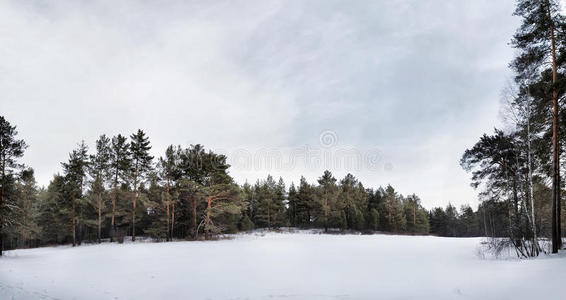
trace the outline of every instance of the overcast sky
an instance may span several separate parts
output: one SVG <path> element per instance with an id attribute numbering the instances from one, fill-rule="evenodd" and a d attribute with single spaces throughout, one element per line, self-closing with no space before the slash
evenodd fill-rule
<path id="1" fill-rule="evenodd" d="M 459 166 L 460 157 L 481 135 L 499 124 L 500 93 L 510 76 L 507 66 L 514 53 L 508 44 L 519 21 L 513 16 L 514 0 L 496 0 L 300 1 L 0 1 L 0 113 L 18 128 L 21 137 L 29 144 L 23 161 L 34 168 L 39 185 L 46 185 L 77 143 L 84 139 L 92 148 L 99 134 L 130 134 L 139 128 L 147 132 L 153 145 L 153 154 L 159 157 L 168 144 L 201 144 L 216 151 L 228 154 L 233 165 L 231 173 L 239 183 L 265 177 L 268 173 L 297 183 L 302 174 L 312 183 L 327 168 L 340 178 L 350 171 L 369 188 L 391 184 L 402 194 L 417 193 L 427 208 L 448 203 L 477 205 L 476 193 L 469 185 L 469 176 Z"/>

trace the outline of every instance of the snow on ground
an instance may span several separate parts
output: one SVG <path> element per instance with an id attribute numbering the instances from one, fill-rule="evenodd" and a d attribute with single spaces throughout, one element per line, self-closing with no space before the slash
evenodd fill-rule
<path id="1" fill-rule="evenodd" d="M 444 238 L 423 236 L 367 235 L 326 235 L 300 232 L 296 233 L 265 233 L 241 234 L 230 240 L 198 242 L 143 243 L 90 245 L 73 248 L 67 246 L 8 251 L 0 260 L 0 299 L 234 299 L 512 299 L 565 299 L 566 257 L 555 256 L 529 260 L 487 260 L 478 258 L 477 249 L 480 239 L 472 238 Z"/>

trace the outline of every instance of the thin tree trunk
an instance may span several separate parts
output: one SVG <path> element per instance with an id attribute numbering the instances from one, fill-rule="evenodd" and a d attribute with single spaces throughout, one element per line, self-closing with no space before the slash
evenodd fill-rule
<path id="1" fill-rule="evenodd" d="M 530 127 L 531 110 L 530 95 L 529 91 L 527 106 L 527 140 L 528 162 L 528 170 L 529 198 L 531 209 L 531 220 L 533 235 L 533 242 L 534 252 L 537 257 L 540 249 L 538 242 L 536 227 L 535 211 L 534 198 L 534 192 L 532 168 L 531 138 Z"/>
<path id="2" fill-rule="evenodd" d="M 98 193 L 98 243 L 102 242 L 101 241 L 101 226 L 102 208 L 102 197 L 101 193 Z"/>
<path id="3" fill-rule="evenodd" d="M 118 169 L 116 169 L 115 177 L 114 182 L 114 193 L 112 203 L 112 211 L 111 222 L 111 226 L 110 230 L 111 230 L 110 238 L 111 242 L 113 242 L 115 233 L 116 232 L 115 219 L 115 214 L 116 206 L 118 191 Z"/>
<path id="4" fill-rule="evenodd" d="M 560 178 L 559 145 L 558 119 L 559 115 L 558 96 L 558 92 L 556 87 L 557 75 L 556 49 L 555 40 L 555 31 L 552 19 L 549 0 L 547 0 L 547 10 L 550 23 L 551 50 L 552 62 L 552 83 L 553 117 L 553 180 L 552 187 L 553 191 L 552 214 L 552 253 L 557 253 L 562 246 L 561 237 L 561 216 L 560 185 Z"/>
<path id="5" fill-rule="evenodd" d="M 195 238 L 197 234 L 198 234 L 197 229 L 197 199 L 193 194 L 193 227 L 195 232 L 194 233 Z"/>
<path id="6" fill-rule="evenodd" d="M 211 208 L 212 198 L 210 195 L 208 198 L 207 196 L 207 211 L 205 225 L 205 240 L 208 240 L 209 238 L 209 225 L 211 220 L 210 216 L 211 212 Z"/>
<path id="7" fill-rule="evenodd" d="M 170 241 L 170 182 L 168 178 L 166 189 L 166 216 L 167 226 L 166 241 Z"/>
<path id="8" fill-rule="evenodd" d="M 270 203 L 272 202 L 268 201 L 267 204 L 268 221 L 268 229 L 272 228 L 271 227 L 271 222 L 270 207 L 271 206 Z"/>
<path id="9" fill-rule="evenodd" d="M 413 207 L 413 226 L 414 226 L 413 230 L 417 229 L 416 228 L 416 202 Z"/>
<path id="10" fill-rule="evenodd" d="M 3 252 L 3 242 L 4 234 L 3 230 L 4 218 L 4 204 L 5 182 L 5 171 L 6 163 L 5 152 L 3 152 L 2 159 L 2 186 L 1 190 L 0 207 L 0 256 L 2 256 Z"/>
<path id="11" fill-rule="evenodd" d="M 72 246 L 75 247 L 76 245 L 76 224 L 75 199 L 73 195 L 72 200 Z"/>
<path id="12" fill-rule="evenodd" d="M 134 180 L 133 202 L 132 219 L 132 241 L 135 241 L 136 236 L 135 229 L 135 215 L 136 211 L 137 191 L 137 181 L 139 169 L 138 165 L 138 161 L 136 161 L 136 166 Z"/>
<path id="13" fill-rule="evenodd" d="M 325 207 L 324 211 L 325 215 L 325 233 L 329 232 L 328 231 L 328 212 L 329 208 L 328 203 L 328 199 L 326 195 L 325 197 Z"/>
<path id="14" fill-rule="evenodd" d="M 171 222 L 171 235 L 170 233 L 171 241 L 173 238 L 174 229 L 175 217 L 175 203 L 173 200 L 171 203 L 172 207 Z"/>

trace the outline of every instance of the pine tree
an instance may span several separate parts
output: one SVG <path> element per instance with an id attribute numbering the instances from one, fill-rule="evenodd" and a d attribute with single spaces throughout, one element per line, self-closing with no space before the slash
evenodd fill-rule
<path id="1" fill-rule="evenodd" d="M 103 201 L 103 195 L 105 191 L 105 183 L 110 176 L 111 176 L 110 163 L 112 157 L 111 142 L 109 138 L 102 134 L 96 142 L 96 154 L 90 156 L 89 172 L 92 179 L 91 186 L 92 191 L 96 194 L 96 208 L 98 217 L 97 222 L 97 239 L 100 244 L 102 233 L 101 234 L 102 223 Z"/>
<path id="2" fill-rule="evenodd" d="M 83 141 L 78 147 L 69 154 L 69 159 L 67 163 L 62 163 L 64 171 L 67 191 L 71 204 L 71 220 L 72 242 L 72 246 L 76 245 L 77 202 L 82 196 L 82 192 L 88 166 L 88 161 L 87 146 Z"/>
<path id="3" fill-rule="evenodd" d="M 174 201 L 172 204 L 172 186 L 174 185 L 174 181 L 178 178 L 180 173 L 179 168 L 180 159 L 179 156 L 179 152 L 172 144 L 166 150 L 165 157 L 159 157 L 158 167 L 161 177 L 165 182 L 165 196 L 167 228 L 167 236 L 166 240 L 169 241 L 172 237 L 173 228 L 175 223 L 175 208 Z"/>
<path id="4" fill-rule="evenodd" d="M 367 209 L 368 199 L 365 189 L 361 183 L 351 174 L 347 174 L 340 182 L 340 204 L 343 208 L 345 215 L 347 227 L 350 229 L 359 230 L 365 229 L 366 221 L 363 211 Z"/>
<path id="5" fill-rule="evenodd" d="M 178 169 L 180 173 L 179 176 L 193 182 L 200 187 L 205 186 L 206 179 L 209 174 L 205 164 L 207 155 L 202 145 L 198 144 L 192 145 L 189 148 L 178 151 L 180 160 Z M 192 199 L 191 208 L 191 215 L 190 217 L 192 222 L 191 227 L 193 237 L 197 237 L 197 231 L 199 219 L 198 212 L 200 198 L 194 193 L 189 197 Z M 203 190 L 199 188 L 200 191 Z"/>
<path id="6" fill-rule="evenodd" d="M 278 227 L 286 224 L 285 211 L 285 186 L 281 177 L 278 183 L 274 181 L 272 176 L 270 174 L 265 181 L 258 181 L 254 187 L 254 215 L 256 223 L 259 227 L 268 227 L 266 228 Z"/>
<path id="7" fill-rule="evenodd" d="M 16 169 L 21 169 L 22 165 L 18 163 L 17 159 L 22 157 L 27 146 L 23 140 L 15 139 L 18 133 L 16 130 L 16 126 L 12 126 L 3 116 L 0 116 L 0 161 L 1 167 L 0 210 L 0 256 L 2 255 L 4 236 L 4 228 L 8 225 L 15 221 L 9 216 L 15 207 L 13 198 L 8 198 L 11 187 L 13 188 L 14 180 L 13 176 Z"/>
<path id="8" fill-rule="evenodd" d="M 403 199 L 403 204 L 405 208 L 405 212 L 407 231 L 413 233 L 428 233 L 429 229 L 429 225 L 427 212 L 421 205 L 421 200 L 417 195 L 413 194 L 414 195 L 410 195 Z"/>
<path id="9" fill-rule="evenodd" d="M 117 201 L 120 193 L 119 189 L 121 181 L 122 183 L 127 184 L 129 173 L 131 169 L 131 161 L 129 145 L 127 142 L 127 138 L 119 134 L 112 138 L 111 153 L 111 158 L 110 162 L 111 166 L 113 181 L 113 196 L 112 201 L 111 224 L 111 232 L 110 236 L 112 242 L 116 234 Z"/>
<path id="10" fill-rule="evenodd" d="M 20 247 L 25 247 L 32 246 L 32 242 L 38 239 L 40 230 L 39 224 L 37 222 L 39 212 L 38 199 L 38 190 L 34 175 L 34 170 L 31 168 L 27 168 L 21 172 L 21 174 L 17 189 L 18 190 L 17 203 L 19 210 L 19 217 L 20 221 L 17 227 L 19 228 L 18 232 Z"/>
<path id="11" fill-rule="evenodd" d="M 392 186 L 388 185 L 384 190 L 383 199 L 384 212 L 382 218 L 384 221 L 384 228 L 390 231 L 395 232 L 401 232 L 406 230 L 406 219 L 405 212 L 402 207 L 401 198 Z"/>
<path id="12" fill-rule="evenodd" d="M 301 176 L 300 183 L 294 203 L 295 203 L 295 218 L 296 226 L 303 227 L 310 227 L 312 224 L 313 209 L 315 204 L 314 197 L 314 190 L 313 186 L 308 183 L 305 178 Z"/>
<path id="13" fill-rule="evenodd" d="M 288 216 L 290 223 L 291 226 L 293 227 L 297 226 L 297 191 L 295 187 L 294 183 L 291 183 L 288 194 L 288 203 L 289 207 L 287 211 Z"/>
<path id="14" fill-rule="evenodd" d="M 54 244 L 63 242 L 67 233 L 71 232 L 69 222 L 66 221 L 66 217 L 64 217 L 63 203 L 65 202 L 64 196 L 65 184 L 65 180 L 63 176 L 56 174 L 50 182 L 47 189 L 41 192 L 38 197 L 40 202 L 39 209 L 38 224 L 41 224 L 41 228 L 40 237 L 42 244 Z"/>
<path id="15" fill-rule="evenodd" d="M 529 0 L 518 0 L 515 15 L 523 17 L 523 22 L 514 36 L 513 46 L 520 51 L 512 65 L 516 72 L 518 81 L 522 81 L 537 73 L 542 74 L 538 79 L 550 88 L 550 96 L 542 101 L 551 100 L 552 132 L 552 176 L 553 203 L 552 218 L 553 222 L 552 237 L 552 252 L 556 253 L 562 244 L 560 214 L 561 216 L 560 179 L 559 128 L 560 104 L 559 99 L 564 92 L 561 81 L 563 77 L 559 72 L 560 63 L 558 54 L 562 52 L 566 41 L 564 34 L 566 26 L 564 19 L 560 12 L 560 5 L 554 0 L 533 1 Z M 547 62 L 551 63 L 550 70 L 547 70 Z M 545 77 L 545 72 L 552 74 Z"/>
<path id="16" fill-rule="evenodd" d="M 199 227 L 202 225 L 205 233 L 205 239 L 209 239 L 211 235 L 219 233 L 227 230 L 230 231 L 230 225 L 234 225 L 231 221 L 237 220 L 237 216 L 240 216 L 243 206 L 240 198 L 239 187 L 234 183 L 232 178 L 229 176 L 227 171 L 230 166 L 226 161 L 226 156 L 216 154 L 210 151 L 204 155 L 202 162 L 202 173 L 204 178 L 202 188 L 202 192 L 205 196 L 206 208 L 203 218 Z"/>
<path id="17" fill-rule="evenodd" d="M 142 130 L 138 130 L 137 133 L 130 135 L 131 141 L 130 146 L 131 154 L 132 168 L 133 185 L 132 208 L 132 241 L 135 241 L 136 235 L 136 209 L 138 193 L 138 180 L 143 179 L 147 172 L 151 170 L 153 157 L 149 155 L 149 151 L 151 148 L 149 139 Z"/>
<path id="18" fill-rule="evenodd" d="M 340 213 L 343 208 L 339 206 L 338 200 L 339 194 L 340 196 L 340 191 L 336 183 L 337 180 L 333 176 L 330 171 L 326 170 L 323 174 L 318 180 L 319 185 L 317 191 L 316 197 L 319 209 L 318 217 L 321 221 L 326 232 L 328 232 L 329 225 L 332 221 L 340 218 Z M 336 221 L 331 225 L 338 225 Z"/>

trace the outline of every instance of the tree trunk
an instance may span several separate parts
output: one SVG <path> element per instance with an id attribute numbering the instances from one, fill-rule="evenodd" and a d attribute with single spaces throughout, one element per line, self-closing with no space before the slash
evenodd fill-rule
<path id="1" fill-rule="evenodd" d="M 329 207 L 328 202 L 328 198 L 329 197 L 325 196 L 325 206 L 324 210 L 325 218 L 325 233 L 329 232 L 328 231 L 328 213 Z"/>
<path id="2" fill-rule="evenodd" d="M 272 228 L 271 227 L 271 222 L 270 207 L 271 206 L 270 203 L 272 202 L 268 201 L 267 204 L 268 221 L 268 229 Z"/>
<path id="3" fill-rule="evenodd" d="M 210 216 L 211 212 L 211 209 L 212 197 L 208 196 L 210 197 L 207 197 L 207 211 L 205 225 L 205 240 L 208 240 L 209 238 L 209 225 L 211 220 Z"/>
<path id="4" fill-rule="evenodd" d="M 2 256 L 3 252 L 3 242 L 4 234 L 3 230 L 4 218 L 4 209 L 5 177 L 5 168 L 6 164 L 5 153 L 3 153 L 2 158 L 2 185 L 1 189 L 0 208 L 0 256 Z"/>
<path id="5" fill-rule="evenodd" d="M 102 197 L 101 193 L 98 193 L 98 235 L 97 233 L 98 239 L 98 243 L 101 243 L 101 225 L 102 207 Z"/>
<path id="6" fill-rule="evenodd" d="M 166 231 L 167 229 L 166 236 L 166 241 L 170 241 L 170 185 L 169 178 L 167 183 L 166 190 L 166 218 L 167 226 Z"/>
<path id="7" fill-rule="evenodd" d="M 74 195 L 71 200 L 72 202 L 72 246 L 75 247 L 76 245 L 76 221 L 75 202 Z"/>
<path id="8" fill-rule="evenodd" d="M 192 206 L 193 214 L 193 227 L 195 232 L 194 233 L 195 238 L 198 233 L 197 232 L 197 199 L 193 194 L 193 208 Z"/>
<path id="9" fill-rule="evenodd" d="M 416 228 L 416 202 L 413 207 L 413 230 L 417 229 Z"/>
<path id="10" fill-rule="evenodd" d="M 530 125 L 531 111 L 530 94 L 530 90 L 529 92 L 527 106 L 527 140 L 528 162 L 528 174 L 529 194 L 529 198 L 531 209 L 531 220 L 533 236 L 533 248 L 535 256 L 538 256 L 540 248 L 538 244 L 538 241 L 536 227 L 534 197 L 533 174 L 532 175 L 531 140 Z"/>
<path id="11" fill-rule="evenodd" d="M 110 231 L 111 229 L 110 238 L 111 242 L 113 242 L 115 233 L 116 232 L 115 219 L 115 214 L 117 198 L 118 190 L 118 170 L 116 169 L 115 177 L 114 182 L 114 194 L 112 204 L 111 226 Z"/>
<path id="12" fill-rule="evenodd" d="M 172 241 L 173 238 L 174 229 L 175 217 L 175 203 L 173 200 L 171 203 L 172 207 L 171 222 L 171 231 L 170 235 Z"/>
<path id="13" fill-rule="evenodd" d="M 556 49 L 555 40 L 555 31 L 552 19 L 549 0 L 547 0 L 547 10 L 550 23 L 551 52 L 552 60 L 552 83 L 553 117 L 553 179 L 552 188 L 553 192 L 552 211 L 552 253 L 557 253 L 562 246 L 561 235 L 561 219 L 560 180 L 559 144 L 558 119 L 559 114 L 558 97 L 558 92 L 556 87 L 557 75 Z"/>
<path id="14" fill-rule="evenodd" d="M 132 219 L 132 241 L 135 241 L 136 236 L 135 229 L 135 215 L 136 211 L 137 191 L 137 181 L 139 169 L 138 165 L 138 161 L 136 161 L 136 166 L 134 180 L 133 202 Z"/>

